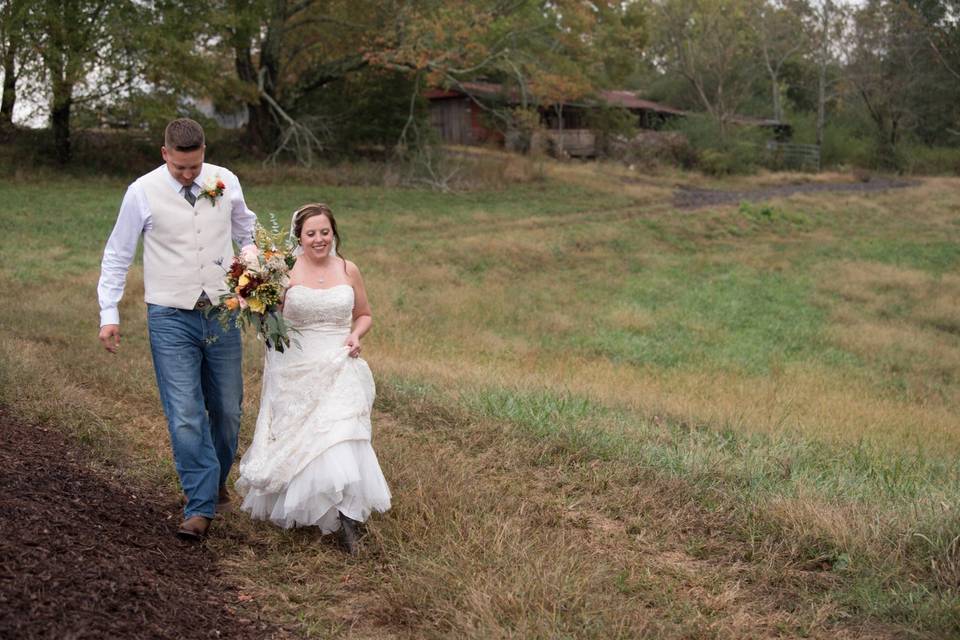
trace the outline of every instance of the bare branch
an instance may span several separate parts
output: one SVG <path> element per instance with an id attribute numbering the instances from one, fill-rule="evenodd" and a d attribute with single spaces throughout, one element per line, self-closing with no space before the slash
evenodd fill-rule
<path id="1" fill-rule="evenodd" d="M 333 16 L 325 15 L 311 15 L 310 17 L 294 21 L 286 27 L 287 32 L 292 32 L 300 28 L 318 24 L 331 24 L 352 29 L 361 30 L 365 30 L 369 26 L 359 23 L 341 19 Z"/>
<path id="2" fill-rule="evenodd" d="M 308 126 L 290 116 L 265 90 L 265 69 L 261 69 L 258 79 L 258 87 L 261 99 L 269 104 L 271 114 L 281 129 L 280 140 L 276 147 L 267 157 L 264 161 L 264 165 L 275 164 L 281 154 L 291 150 L 299 163 L 308 167 L 312 165 L 314 150 L 320 151 L 324 150 L 324 145 L 311 130 Z"/>
<path id="3" fill-rule="evenodd" d="M 399 151 L 407 147 L 407 134 L 411 127 L 415 127 L 415 111 L 416 99 L 419 94 L 419 88 L 421 77 L 419 73 L 414 83 L 414 88 L 411 94 L 408 113 L 408 117 L 399 136 L 396 148 Z"/>
<path id="4" fill-rule="evenodd" d="M 936 57 L 947 72 L 951 74 L 954 78 L 960 80 L 960 73 L 949 64 L 937 45 L 928 34 L 927 40 Z"/>

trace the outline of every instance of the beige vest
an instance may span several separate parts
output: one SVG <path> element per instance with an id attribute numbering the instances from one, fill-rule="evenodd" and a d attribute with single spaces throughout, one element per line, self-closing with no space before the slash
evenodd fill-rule
<path id="1" fill-rule="evenodd" d="M 215 206 L 207 197 L 199 197 L 193 207 L 173 187 L 165 164 L 141 178 L 151 216 L 152 228 L 143 233 L 145 302 L 184 309 L 192 309 L 203 291 L 215 303 L 219 301 L 219 296 L 226 292 L 225 275 L 233 256 L 231 211 L 227 192 L 218 198 Z M 204 164 L 197 183 L 203 186 L 209 177 L 217 176 L 221 168 L 213 165 Z"/>

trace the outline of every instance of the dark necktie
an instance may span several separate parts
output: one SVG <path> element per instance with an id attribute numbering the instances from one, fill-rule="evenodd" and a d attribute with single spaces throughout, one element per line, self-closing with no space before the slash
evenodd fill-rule
<path id="1" fill-rule="evenodd" d="M 182 192 L 184 197 L 191 206 L 194 206 L 196 201 L 196 196 L 193 195 L 192 190 L 192 185 L 190 186 L 183 186 Z"/>

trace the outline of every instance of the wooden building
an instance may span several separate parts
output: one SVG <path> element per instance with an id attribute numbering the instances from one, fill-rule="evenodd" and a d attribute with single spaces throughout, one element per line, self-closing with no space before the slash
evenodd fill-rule
<path id="1" fill-rule="evenodd" d="M 518 92 L 505 90 L 500 84 L 481 82 L 465 82 L 460 89 L 431 89 L 424 94 L 429 103 L 431 123 L 444 143 L 465 145 L 505 144 L 505 133 L 496 127 L 492 118 L 484 107 L 495 108 L 518 106 L 523 103 Z M 684 115 L 681 110 L 637 97 L 635 93 L 628 91 L 602 91 L 593 99 L 566 103 L 559 105 L 536 105 L 543 129 L 538 135 L 542 142 L 571 156 L 588 157 L 596 154 L 596 137 L 587 125 L 590 110 L 606 106 L 623 108 L 636 115 L 638 128 L 655 129 L 668 119 Z"/>
<path id="2" fill-rule="evenodd" d="M 484 116 L 484 109 L 478 102 L 492 107 L 513 104 L 511 98 L 505 96 L 501 85 L 481 82 L 464 83 L 464 90 L 448 89 L 432 89 L 425 92 L 424 96 L 428 101 L 431 124 L 446 144 L 475 145 L 493 142 L 502 144 L 504 139 L 503 133 L 490 125 L 488 116 Z"/>

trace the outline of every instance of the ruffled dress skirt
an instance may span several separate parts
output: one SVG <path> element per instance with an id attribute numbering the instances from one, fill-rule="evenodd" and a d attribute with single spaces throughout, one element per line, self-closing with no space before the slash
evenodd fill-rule
<path id="1" fill-rule="evenodd" d="M 304 329 L 297 337 L 302 347 L 293 347 L 282 354 L 268 351 L 265 361 L 260 410 L 253 442 L 242 457 L 236 489 L 244 496 L 241 508 L 254 518 L 268 520 L 281 527 L 318 526 L 325 534 L 339 529 L 338 511 L 357 521 L 366 521 L 373 511 L 384 512 L 390 508 L 390 492 L 371 443 L 371 410 L 375 393 L 373 378 L 365 360 L 348 357 L 348 350 L 343 344 L 349 328 L 321 325 Z"/>

